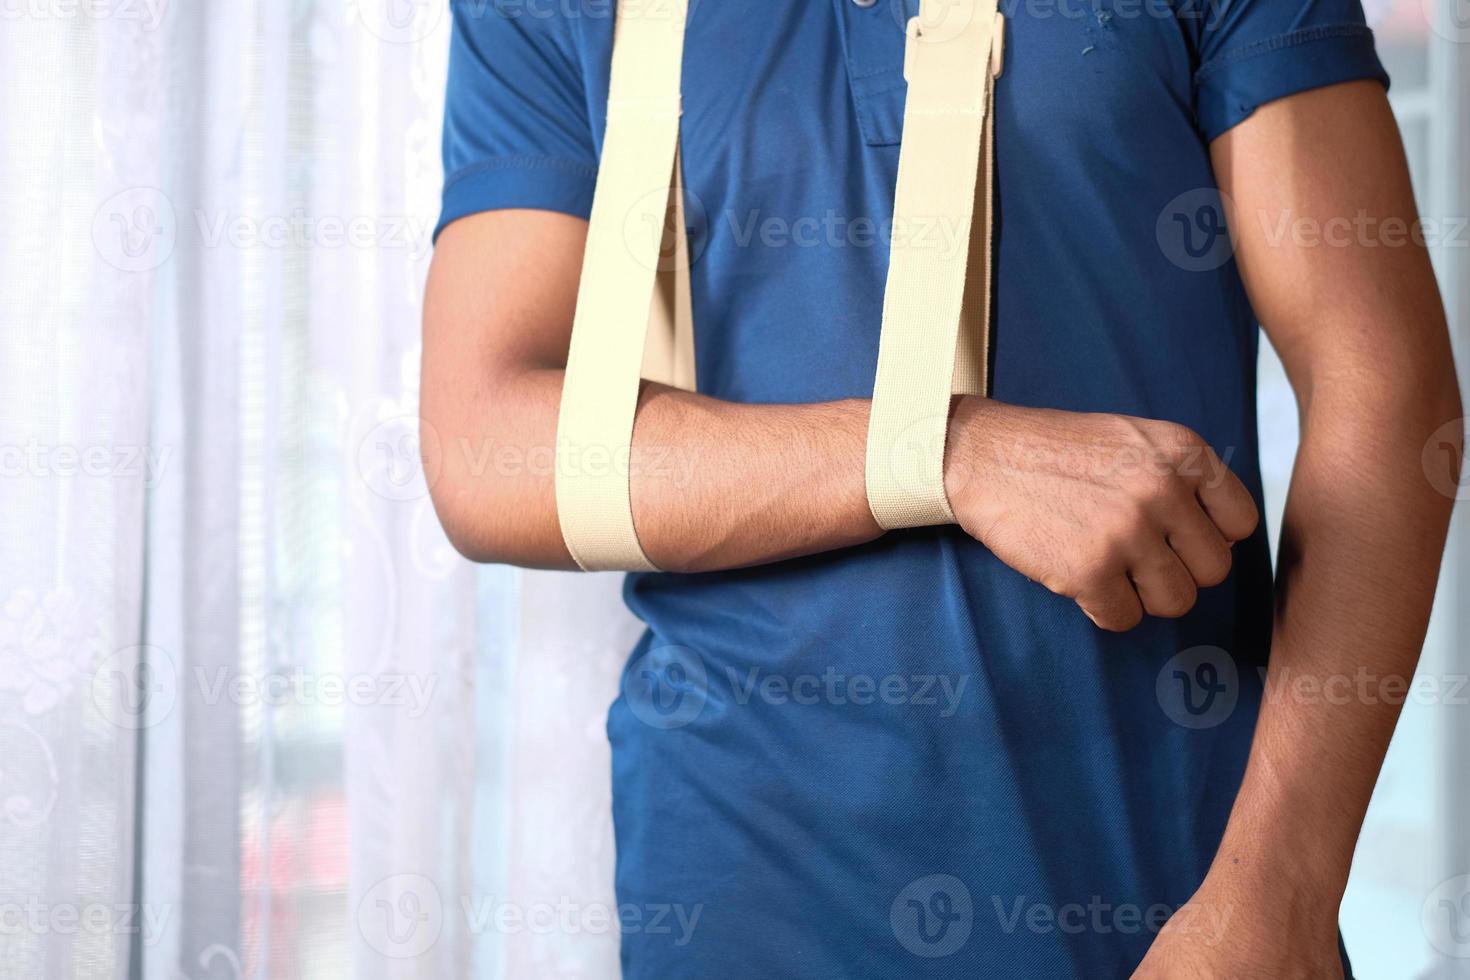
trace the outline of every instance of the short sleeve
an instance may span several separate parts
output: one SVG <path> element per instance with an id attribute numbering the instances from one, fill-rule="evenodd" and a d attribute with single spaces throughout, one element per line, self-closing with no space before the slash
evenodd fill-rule
<path id="1" fill-rule="evenodd" d="M 1372 30 L 1367 26 L 1360 0 L 1199 0 L 1198 46 L 1200 63 L 1193 80 L 1197 119 L 1206 139 L 1212 139 L 1245 119 L 1261 105 L 1306 90 L 1352 80 L 1375 79 L 1387 87 L 1389 79 L 1377 55 Z"/>
<path id="2" fill-rule="evenodd" d="M 538 208 L 586 217 L 590 211 L 596 172 L 596 155 L 590 130 L 582 77 L 567 17 L 533 15 L 531 5 L 467 0 L 454 0 L 442 149 L 445 176 L 441 212 L 434 236 L 452 221 L 474 213 L 502 208 Z"/>

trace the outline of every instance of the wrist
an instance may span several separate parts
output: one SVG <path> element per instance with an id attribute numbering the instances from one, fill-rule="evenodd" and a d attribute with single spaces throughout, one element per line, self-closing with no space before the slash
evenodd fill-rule
<path id="1" fill-rule="evenodd" d="M 984 443 L 994 435 L 987 431 L 998 403 L 982 396 L 964 395 L 952 400 L 943 467 L 944 489 L 952 509 L 964 524 L 962 515 L 972 487 L 976 482 L 977 470 L 980 466 Z"/>
<path id="2" fill-rule="evenodd" d="M 1234 816 L 1209 870 L 1205 886 L 1215 893 L 1239 896 L 1262 912 L 1303 932 L 1336 933 L 1338 912 L 1346 886 L 1351 854 L 1344 856 L 1334 847 L 1326 846 L 1322 838 L 1289 819 L 1244 822 Z"/>

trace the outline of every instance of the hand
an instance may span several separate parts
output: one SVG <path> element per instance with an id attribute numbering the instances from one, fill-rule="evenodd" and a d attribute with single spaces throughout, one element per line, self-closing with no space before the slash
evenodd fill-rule
<path id="1" fill-rule="evenodd" d="M 1116 631 L 1130 630 L 1147 613 L 1178 618 L 1195 605 L 1198 587 L 1223 582 L 1231 567 L 1231 544 L 1252 534 L 1259 516 L 1250 494 L 1198 435 L 1181 425 L 1125 416 L 1023 408 L 976 397 L 960 398 L 952 421 L 945 464 L 946 491 L 961 526 L 1008 565 L 1057 594 L 1073 598 L 1098 627 Z"/>
<path id="2" fill-rule="evenodd" d="M 1223 882 L 1211 875 L 1186 905 L 1178 910 L 1161 931 L 1130 980 L 1343 980 L 1344 975 L 1337 945 L 1336 906 L 1329 902 L 1307 907 L 1292 900 L 1288 883 L 1279 879 L 1247 887 L 1237 883 Z"/>

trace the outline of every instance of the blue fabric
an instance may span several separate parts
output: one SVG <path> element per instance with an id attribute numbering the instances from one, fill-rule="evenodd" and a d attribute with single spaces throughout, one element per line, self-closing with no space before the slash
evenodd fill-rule
<path id="1" fill-rule="evenodd" d="M 625 976 L 630 978 L 1126 978 L 1167 914 L 1188 899 L 1209 865 L 1238 786 L 1258 709 L 1270 631 L 1271 575 L 1264 531 L 1236 547 L 1234 573 L 1180 620 L 1151 619 L 1122 636 L 1096 630 L 1072 603 L 1021 577 L 955 527 L 891 533 L 866 546 L 757 568 L 700 575 L 630 574 L 625 598 L 647 625 L 609 715 Z M 995 397 L 1011 403 L 1172 419 L 1200 431 L 1260 499 L 1254 400 L 1257 327 L 1220 224 L 1206 142 L 1276 97 L 1352 78 L 1385 79 L 1357 0 L 1235 0 L 1207 7 L 1132 0 L 1035 0 L 1008 6 L 1006 70 L 997 90 Z M 740 402 L 804 402 L 871 395 L 904 99 L 902 4 L 820 0 L 698 0 L 686 39 L 682 140 L 691 233 L 700 390 Z M 457 1 L 445 130 L 444 223 L 477 211 L 518 205 L 587 215 L 604 125 L 612 25 L 606 0 Z"/>

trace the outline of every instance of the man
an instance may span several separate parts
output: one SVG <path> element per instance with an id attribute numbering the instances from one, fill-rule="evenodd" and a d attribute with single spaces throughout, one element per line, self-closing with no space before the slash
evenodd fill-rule
<path id="1" fill-rule="evenodd" d="M 1458 459 L 1458 391 L 1433 275 L 1410 228 L 1416 213 L 1380 66 L 1357 0 L 1243 0 L 1207 7 L 1115 3 L 1007 5 L 1005 71 L 997 86 L 993 398 L 957 397 L 945 455 L 945 485 L 959 525 L 881 533 L 864 498 L 864 454 L 888 251 L 889 228 L 902 121 L 905 6 L 896 0 L 781 0 L 759 5 L 701 0 L 687 23 L 681 140 L 692 240 L 698 394 L 644 384 L 628 463 L 636 537 L 661 572 L 629 575 L 625 597 L 647 625 L 610 714 L 620 904 L 699 909 L 692 931 L 624 930 L 626 977 L 1336 978 L 1349 975 L 1335 926 L 1354 843 L 1396 716 L 1385 700 L 1303 697 L 1300 678 L 1410 675 L 1424 635 L 1451 503 L 1424 478 L 1420 451 L 1436 431 Z M 457 4 L 445 130 L 446 200 L 425 309 L 423 409 L 435 504 L 451 540 L 470 559 L 574 568 L 559 531 L 550 458 L 606 106 L 613 23 L 608 3 Z M 1300 400 L 1302 431 L 1274 590 L 1260 506 L 1254 403 L 1258 321 L 1279 351 Z M 1217 188 L 1232 202 L 1233 253 L 1219 226 Z"/>

